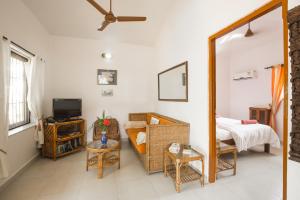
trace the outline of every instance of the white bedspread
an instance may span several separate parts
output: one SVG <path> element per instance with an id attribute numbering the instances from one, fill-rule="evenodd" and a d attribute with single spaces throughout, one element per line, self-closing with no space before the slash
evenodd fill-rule
<path id="1" fill-rule="evenodd" d="M 228 118 L 222 118 L 224 119 L 217 118 L 217 126 L 230 132 L 235 142 L 239 152 L 245 150 L 245 151 L 248 149 L 257 145 L 265 144 L 267 143 L 274 147 L 279 148 L 280 148 L 280 141 L 278 136 L 273 129 L 269 126 L 261 124 L 254 124 L 244 125 L 240 123 L 238 123 L 239 120 L 230 121 Z"/>
<path id="2" fill-rule="evenodd" d="M 217 139 L 221 140 L 221 141 L 233 139 L 231 135 L 230 131 L 228 131 L 224 129 L 222 129 L 218 127 L 216 127 L 216 135 Z"/>

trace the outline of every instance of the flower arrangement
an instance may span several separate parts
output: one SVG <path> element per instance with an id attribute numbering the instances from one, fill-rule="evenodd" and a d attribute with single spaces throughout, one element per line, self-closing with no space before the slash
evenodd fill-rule
<path id="1" fill-rule="evenodd" d="M 102 118 L 99 118 L 98 116 L 98 122 L 99 126 L 101 129 L 101 130 L 106 132 L 108 127 L 109 127 L 111 123 L 109 119 L 106 117 L 105 112 L 104 110 L 102 113 Z"/>

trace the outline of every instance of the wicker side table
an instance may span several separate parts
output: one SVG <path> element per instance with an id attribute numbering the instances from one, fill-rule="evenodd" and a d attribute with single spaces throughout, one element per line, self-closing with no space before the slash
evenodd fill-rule
<path id="1" fill-rule="evenodd" d="M 216 173 L 220 173 L 220 172 L 229 170 L 233 170 L 233 175 L 236 175 L 236 171 L 237 153 L 237 148 L 234 146 L 228 145 L 222 142 L 218 141 L 217 144 L 217 166 L 216 164 L 217 168 Z M 232 159 L 223 159 L 221 156 L 227 154 L 232 154 Z"/>
<path id="2" fill-rule="evenodd" d="M 164 155 L 164 172 L 165 176 L 169 176 L 174 180 L 176 187 L 176 191 L 180 193 L 180 187 L 182 183 L 185 183 L 198 180 L 202 188 L 204 185 L 204 155 L 192 149 L 190 154 L 183 154 L 183 147 L 181 144 L 181 149 L 179 153 L 177 154 L 170 153 L 169 150 L 165 150 Z M 198 161 L 196 160 L 201 161 L 202 165 L 202 174 L 201 174 L 190 166 L 188 162 L 194 161 Z"/>
<path id="3" fill-rule="evenodd" d="M 102 178 L 103 176 L 103 167 L 108 167 L 118 163 L 118 169 L 120 169 L 120 153 L 119 142 L 115 140 L 108 139 L 108 141 L 106 145 L 101 144 L 101 141 L 98 140 L 88 144 L 86 147 L 87 154 L 86 167 L 86 171 L 88 171 L 89 167 L 92 166 L 97 166 L 98 168 L 98 178 Z M 95 154 L 91 157 L 88 155 L 91 153 Z"/>

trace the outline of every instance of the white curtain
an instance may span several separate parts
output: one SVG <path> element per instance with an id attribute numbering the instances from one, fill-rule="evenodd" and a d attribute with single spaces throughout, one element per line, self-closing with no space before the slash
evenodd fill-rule
<path id="1" fill-rule="evenodd" d="M 10 42 L 7 40 L 3 40 L 1 34 L 0 37 L 0 90 L 0 178 L 6 178 L 8 175 L 7 147 L 9 146 L 7 145 L 8 137 L 8 101 L 9 95 L 10 73 Z"/>
<path id="2" fill-rule="evenodd" d="M 28 85 L 28 96 L 27 94 L 28 107 L 31 113 L 32 119 L 33 117 L 33 122 L 36 123 L 36 128 L 34 136 L 35 141 L 36 140 L 38 148 L 41 148 L 41 145 L 44 144 L 44 134 L 42 118 L 42 109 L 44 94 L 44 81 L 45 63 L 42 59 L 35 57 L 34 57 L 26 68 L 26 74 Z"/>

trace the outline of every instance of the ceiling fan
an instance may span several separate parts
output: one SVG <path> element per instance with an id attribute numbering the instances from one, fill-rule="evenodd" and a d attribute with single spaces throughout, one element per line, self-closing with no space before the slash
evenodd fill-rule
<path id="1" fill-rule="evenodd" d="M 129 22 L 142 21 L 146 21 L 147 18 L 145 17 L 127 16 L 115 16 L 112 11 L 112 0 L 110 0 L 110 11 L 108 12 L 104 9 L 94 0 L 87 0 L 92 6 L 96 8 L 99 12 L 105 16 L 105 19 L 101 27 L 97 30 L 99 31 L 103 31 L 109 24 L 114 23 L 118 21 L 119 22 Z"/>

